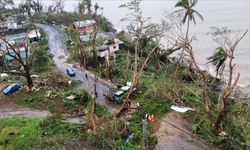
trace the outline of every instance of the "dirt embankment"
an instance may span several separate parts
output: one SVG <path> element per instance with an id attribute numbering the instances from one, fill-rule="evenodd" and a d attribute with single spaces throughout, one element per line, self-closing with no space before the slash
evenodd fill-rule
<path id="1" fill-rule="evenodd" d="M 159 129 L 157 132 L 158 143 L 156 147 L 157 150 L 207 150 L 214 149 L 209 146 L 202 140 L 195 138 L 192 137 L 191 130 L 191 124 L 190 124 L 184 119 L 183 118 L 181 114 L 176 112 L 170 112 L 161 120 Z"/>
<path id="2" fill-rule="evenodd" d="M 51 115 L 50 112 L 46 111 L 36 110 L 19 106 L 14 103 L 15 101 L 15 94 L 7 96 L 1 93 L 0 94 L 0 118 L 4 118 L 19 117 L 24 117 L 41 118 L 45 118 Z"/>

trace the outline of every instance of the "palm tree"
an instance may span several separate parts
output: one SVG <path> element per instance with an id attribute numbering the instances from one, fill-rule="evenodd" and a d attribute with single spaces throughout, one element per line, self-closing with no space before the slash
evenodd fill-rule
<path id="1" fill-rule="evenodd" d="M 182 24 L 185 24 L 187 19 L 187 22 L 188 20 L 187 25 L 186 38 L 187 38 L 189 30 L 189 25 L 190 21 L 193 21 L 195 25 L 196 23 L 195 15 L 197 15 L 202 21 L 204 20 L 201 14 L 197 11 L 192 8 L 197 4 L 198 0 L 181 0 L 176 3 L 175 7 L 178 7 L 182 9 L 180 9 L 175 11 L 174 13 L 180 12 L 184 12 L 184 16 L 182 20 Z"/>
<path id="2" fill-rule="evenodd" d="M 201 14 L 197 11 L 192 8 L 197 4 L 198 0 L 180 0 L 176 3 L 175 7 L 178 7 L 182 9 L 180 9 L 175 11 L 174 13 L 184 12 L 184 17 L 182 18 L 182 22 L 180 23 L 185 24 L 187 19 L 187 26 L 186 35 L 185 39 L 188 40 L 189 27 L 190 21 L 193 21 L 195 25 L 196 23 L 195 15 L 197 15 L 202 21 L 204 20 Z M 184 50 L 183 49 L 180 57 L 179 62 L 176 68 L 176 70 L 174 76 L 174 80 L 175 80 L 177 72 L 179 67 L 179 63 L 180 63 L 184 54 Z M 190 65 L 191 67 L 191 64 Z"/>
<path id="3" fill-rule="evenodd" d="M 97 12 L 100 7 L 99 7 L 98 3 L 95 3 L 94 7 L 95 11 L 94 14 L 97 15 Z"/>
<path id="4" fill-rule="evenodd" d="M 85 7 L 86 1 L 84 0 L 81 1 L 80 0 L 77 6 L 77 9 L 79 13 L 84 13 L 85 11 L 86 5 Z"/>
<path id="5" fill-rule="evenodd" d="M 212 63 L 216 68 L 216 77 L 218 76 L 219 72 L 222 72 L 225 66 L 225 63 L 228 56 L 226 50 L 222 47 L 217 47 L 215 50 L 214 54 L 212 56 L 208 57 L 209 62 L 207 63 Z"/>
<path id="6" fill-rule="evenodd" d="M 86 0 L 86 4 L 85 2 L 88 12 L 88 14 L 91 14 L 91 10 L 92 2 L 91 0 Z"/>

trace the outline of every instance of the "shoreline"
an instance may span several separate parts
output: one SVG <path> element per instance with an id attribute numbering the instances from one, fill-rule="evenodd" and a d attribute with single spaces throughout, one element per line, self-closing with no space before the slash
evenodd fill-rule
<path id="1" fill-rule="evenodd" d="M 236 86 L 234 91 L 240 90 L 239 91 L 244 93 L 240 93 L 242 94 L 248 96 L 246 95 L 250 94 L 250 84 L 246 83 L 241 83 L 243 82 L 239 80 Z M 213 70 L 213 66 L 212 65 L 208 66 L 209 65 L 199 64 L 200 63 L 196 64 L 199 66 L 201 70 L 207 72 L 207 74 L 213 78 L 216 78 L 216 72 Z M 177 60 L 178 62 L 178 58 L 175 56 L 173 56 L 169 58 L 170 63 L 176 63 Z M 223 81 L 223 80 L 227 83 L 228 80 L 227 79 L 226 75 L 221 76 L 223 77 L 217 77 L 219 79 Z M 187 64 L 183 63 L 184 66 L 188 67 Z M 245 97 L 248 99 L 250 99 L 250 95 L 249 97 Z"/>

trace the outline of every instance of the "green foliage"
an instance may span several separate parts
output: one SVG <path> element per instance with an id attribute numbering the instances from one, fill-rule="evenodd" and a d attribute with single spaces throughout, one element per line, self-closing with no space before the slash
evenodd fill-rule
<path id="1" fill-rule="evenodd" d="M 33 66 L 32 66 L 34 71 L 36 72 L 40 72 L 38 73 L 45 71 L 47 71 L 49 68 L 50 58 L 47 51 L 43 50 L 45 49 L 38 48 L 36 51 L 36 53 L 34 55 L 33 62 Z"/>
<path id="2" fill-rule="evenodd" d="M 130 143 L 126 143 L 125 140 L 127 136 L 127 134 L 122 134 L 121 131 L 123 130 L 124 126 L 124 122 L 122 119 L 118 119 L 110 116 L 111 117 L 104 118 L 103 128 L 98 128 L 97 130 L 97 134 L 92 132 L 88 133 L 87 140 L 89 144 L 94 145 L 95 145 L 97 149 L 102 149 L 107 150 L 112 149 L 125 150 L 129 150 L 133 149 L 134 150 L 138 150 L 142 148 L 138 145 L 135 145 L 129 142 Z"/>
<path id="3" fill-rule="evenodd" d="M 187 114 L 187 116 L 192 116 L 193 128 L 193 133 L 198 135 L 204 139 L 219 146 L 222 149 L 246 150 L 249 149 L 249 144 L 250 138 L 249 134 L 250 130 L 249 129 L 249 125 L 246 124 L 249 120 L 249 107 L 247 106 L 240 106 L 236 103 L 235 103 L 231 105 L 231 106 L 229 114 L 227 118 L 225 118 L 225 122 L 223 128 L 227 135 L 225 136 L 216 136 L 212 133 L 213 129 L 213 125 L 211 124 L 209 119 L 207 115 L 201 110 L 200 113 L 195 113 L 195 112 Z"/>
<path id="4" fill-rule="evenodd" d="M 44 31 L 40 29 L 41 37 L 42 37 L 38 42 L 36 46 L 36 50 L 33 58 L 33 62 L 32 67 L 34 71 L 40 73 L 45 71 L 49 71 L 51 62 L 52 61 L 50 56 L 47 50 L 49 49 L 48 46 L 48 36 Z"/>
<path id="5" fill-rule="evenodd" d="M 104 105 L 96 104 L 95 113 L 96 115 L 100 117 L 104 117 L 108 115 L 110 113 L 108 112 L 109 108 L 108 107 Z"/>
<path id="6" fill-rule="evenodd" d="M 201 96 L 202 92 L 201 94 L 201 90 L 191 86 L 192 85 L 187 85 L 189 86 L 184 86 L 183 90 L 182 88 L 182 93 L 181 100 L 186 104 L 189 106 L 195 107 L 197 108 L 201 107 L 200 108 L 204 107 L 203 102 L 203 100 Z"/>
<path id="7" fill-rule="evenodd" d="M 23 97 L 21 96 L 16 99 L 16 103 L 19 105 L 22 105 L 31 107 L 35 107 L 40 105 L 45 99 L 45 93 L 38 91 L 39 92 L 34 92 L 28 95 Z"/>
<path id="8" fill-rule="evenodd" d="M 0 149 L 27 149 L 27 150 L 36 148 L 39 144 L 41 139 L 40 137 L 37 137 L 39 133 L 38 132 L 37 127 L 39 123 L 40 120 L 38 119 L 17 118 L 12 118 L 14 119 L 0 119 Z"/>
<path id="9" fill-rule="evenodd" d="M 82 131 L 81 130 L 79 127 L 79 126 L 74 125 L 62 122 L 57 116 L 53 116 L 44 120 L 39 123 L 39 127 L 42 129 L 42 135 L 50 136 L 55 134 L 59 134 L 66 135 L 68 139 L 69 138 L 72 138 L 80 136 Z"/>
<path id="10" fill-rule="evenodd" d="M 213 55 L 209 57 L 208 56 L 209 63 L 211 62 L 216 68 L 217 73 L 223 66 L 224 64 L 225 66 L 225 62 L 226 60 L 228 55 L 227 54 L 226 50 L 222 47 L 218 47 L 218 49 L 217 47 Z"/>
<path id="11" fill-rule="evenodd" d="M 136 145 L 141 145 L 141 144 L 143 141 L 142 124 L 141 122 L 142 120 L 145 116 L 145 114 L 153 114 L 158 118 L 156 119 L 161 119 L 161 117 L 163 117 L 165 113 L 169 111 L 170 107 L 170 106 L 166 101 L 162 100 L 153 100 L 147 99 L 149 100 L 142 99 L 137 100 L 140 102 L 141 108 L 134 114 L 130 124 L 129 125 L 129 133 L 133 133 L 134 134 L 134 138 L 131 140 L 131 144 Z M 151 134 L 147 136 L 149 137 L 149 143 L 150 149 L 153 149 L 157 142 L 156 137 L 155 137 Z"/>
<path id="12" fill-rule="evenodd" d="M 71 13 L 65 12 L 61 13 L 47 12 L 43 14 L 36 14 L 30 18 L 34 21 L 32 22 L 38 22 L 54 24 L 54 23 L 59 24 L 69 25 L 71 23 L 78 20 L 79 16 L 77 13 Z"/>
<path id="13" fill-rule="evenodd" d="M 183 25 L 185 23 L 187 19 L 190 21 L 191 21 L 195 22 L 193 23 L 196 24 L 195 14 L 196 15 L 203 21 L 204 20 L 201 14 L 192 8 L 197 4 L 198 0 L 181 0 L 177 2 L 175 6 L 176 7 L 178 7 L 182 9 L 175 11 L 177 12 L 184 11 L 184 16 L 182 20 Z"/>
<path id="14" fill-rule="evenodd" d="M 20 118 L 0 119 L 0 149 L 23 149 L 27 150 L 36 149 L 71 149 L 71 146 L 75 144 L 76 141 L 79 141 L 82 136 L 82 131 L 80 125 L 72 125 L 61 121 L 53 117 L 44 120 L 38 119 L 24 118 Z"/>
<path id="15" fill-rule="evenodd" d="M 109 32 L 109 24 L 107 20 L 101 20 L 100 25 L 101 30 L 104 32 Z"/>
<path id="16" fill-rule="evenodd" d="M 74 113 L 79 108 L 87 107 L 88 102 L 90 98 L 89 94 L 85 92 L 75 92 L 74 90 L 74 84 L 72 85 L 73 87 L 65 86 L 60 85 L 60 81 L 58 84 L 56 80 L 50 79 L 53 80 L 53 85 L 50 86 L 50 87 L 42 85 L 37 85 L 40 87 L 38 91 L 34 91 L 28 94 L 26 93 L 22 93 L 22 95 L 17 97 L 16 102 L 17 104 L 28 107 L 39 109 L 48 109 L 52 112 L 69 113 Z M 71 96 L 72 94 L 75 98 L 72 100 L 67 99 L 66 97 Z M 105 110 L 104 108 L 100 108 L 100 111 Z M 58 74 L 57 79 L 59 79 L 60 75 L 59 76 Z M 49 90 L 50 92 L 50 96 L 48 96 Z"/>

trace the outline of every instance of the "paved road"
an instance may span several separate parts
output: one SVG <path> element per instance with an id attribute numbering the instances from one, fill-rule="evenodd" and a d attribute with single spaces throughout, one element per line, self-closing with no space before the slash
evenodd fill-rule
<path id="1" fill-rule="evenodd" d="M 94 93 L 95 75 L 94 75 L 82 68 L 78 65 L 74 65 L 66 63 L 67 58 L 69 57 L 69 53 L 67 51 L 65 43 L 66 41 L 66 35 L 56 27 L 50 25 L 38 24 L 37 25 L 37 26 L 43 29 L 48 33 L 49 39 L 49 44 L 50 52 L 54 55 L 53 59 L 55 63 L 55 64 L 60 71 L 66 75 L 65 71 L 67 67 L 71 67 L 74 66 L 74 70 L 76 74 L 76 76 L 74 77 L 70 77 L 70 79 L 75 80 L 80 80 L 81 84 L 77 86 L 78 91 L 79 90 L 83 89 L 93 96 Z M 104 92 L 109 90 L 109 86 L 111 86 L 109 83 L 101 79 L 100 78 L 96 84 L 97 94 L 98 96 L 96 100 L 98 104 L 105 104 L 106 101 L 104 96 L 103 95 Z M 85 76 L 86 72 L 88 75 L 88 80 Z"/>

